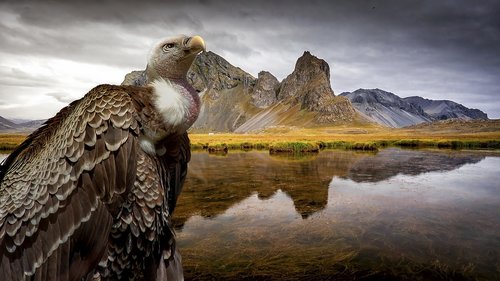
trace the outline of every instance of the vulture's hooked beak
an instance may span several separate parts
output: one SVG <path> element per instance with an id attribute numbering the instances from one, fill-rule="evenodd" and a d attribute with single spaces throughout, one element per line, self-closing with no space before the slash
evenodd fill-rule
<path id="1" fill-rule="evenodd" d="M 197 54 L 201 52 L 206 50 L 205 43 L 202 37 L 201 37 L 197 35 L 192 37 L 188 38 L 184 41 L 184 49 L 185 51 L 190 53 L 191 54 Z"/>

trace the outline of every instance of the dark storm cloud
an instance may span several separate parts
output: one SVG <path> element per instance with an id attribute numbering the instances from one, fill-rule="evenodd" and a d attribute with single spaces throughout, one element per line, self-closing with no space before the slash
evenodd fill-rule
<path id="1" fill-rule="evenodd" d="M 409 1 L 405 0 L 377 1 L 373 0 L 353 1 L 152 1 L 145 3 L 134 1 L 16 1 L 0 2 L 0 56 L 18 55 L 49 58 L 54 57 L 80 62 L 115 66 L 128 70 L 144 67 L 147 50 L 154 40 L 172 34 L 201 34 L 206 40 L 208 48 L 223 56 L 232 63 L 256 75 L 259 70 L 269 70 L 281 80 L 291 72 L 297 58 L 307 49 L 331 65 L 333 87 L 336 92 L 351 91 L 360 87 L 385 89 L 402 96 L 418 94 L 428 98 L 449 99 L 482 109 L 494 117 L 500 118 L 500 50 L 500 5 L 498 1 Z"/>
<path id="2" fill-rule="evenodd" d="M 17 2 L 10 5 L 3 4 L 2 11 L 12 13 L 13 17 L 10 21 L 5 19 L 0 23 L 1 33 L 1 51 L 16 54 L 29 54 L 41 56 L 57 56 L 61 58 L 91 63 L 113 64 L 120 66 L 129 66 L 133 64 L 145 64 L 145 52 L 151 43 L 151 38 L 162 37 L 169 33 L 169 26 L 174 22 L 181 26 L 189 28 L 198 28 L 200 24 L 182 12 L 172 10 L 165 7 L 140 6 L 136 11 L 131 3 L 127 6 L 114 5 L 110 2 L 105 3 L 77 2 L 65 1 L 58 3 L 37 2 L 28 4 L 24 2 Z"/>

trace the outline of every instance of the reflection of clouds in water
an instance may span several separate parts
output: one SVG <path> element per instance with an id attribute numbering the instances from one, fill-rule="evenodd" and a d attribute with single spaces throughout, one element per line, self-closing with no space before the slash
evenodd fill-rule
<path id="1" fill-rule="evenodd" d="M 497 172 L 497 168 L 500 164 L 500 157 L 488 157 L 484 160 L 475 164 L 465 165 L 456 170 L 444 172 L 429 172 L 416 176 L 398 175 L 384 181 L 359 183 L 334 176 L 328 187 L 328 202 L 325 210 L 318 212 L 316 217 L 323 217 L 330 212 L 336 212 L 356 208 L 362 212 L 371 208 L 384 209 L 395 211 L 402 208 L 424 209 L 428 206 L 435 205 L 442 209 L 457 207 L 468 202 L 500 202 L 500 188 L 497 184 L 500 180 L 500 173 Z M 258 222 L 271 225 L 278 223 L 287 223 L 297 220 L 302 220 L 301 216 L 296 210 L 293 199 L 288 193 L 278 189 L 271 197 L 261 200 L 256 192 L 227 209 L 222 213 L 210 218 L 204 218 L 200 216 L 193 216 L 186 222 L 183 231 L 187 231 L 190 224 L 203 225 L 232 222 L 243 225 L 249 223 L 254 224 Z"/>
<path id="2" fill-rule="evenodd" d="M 254 230 L 259 227 L 267 228 L 278 225 L 282 226 L 297 220 L 301 220 L 300 214 L 295 211 L 294 204 L 290 196 L 279 189 L 274 195 L 269 198 L 263 200 L 258 198 L 257 194 L 255 193 L 237 204 L 228 209 L 223 213 L 212 218 L 205 218 L 198 215 L 190 217 L 185 223 L 180 232 L 190 236 L 194 233 L 201 235 L 208 233 L 207 229 L 212 229 L 220 233 L 228 230 L 228 228 L 242 231 L 250 226 Z"/>
<path id="3" fill-rule="evenodd" d="M 175 221 L 175 226 L 181 226 L 191 215 L 200 214 L 204 217 L 212 217 L 223 213 L 232 206 L 249 197 L 253 192 L 257 192 L 260 199 L 268 198 L 280 189 L 292 198 L 296 211 L 306 218 L 324 209 L 327 205 L 329 184 L 332 178 L 350 180 L 357 182 L 382 182 L 403 175 L 410 179 L 414 176 L 435 172 L 451 171 L 471 163 L 478 163 L 486 157 L 487 153 L 477 152 L 438 150 L 407 150 L 390 147 L 375 154 L 338 150 L 321 152 L 313 157 L 297 158 L 270 156 L 268 152 L 254 151 L 243 153 L 230 153 L 224 158 L 211 156 L 206 153 L 193 153 L 187 180 L 179 201 Z M 420 183 L 426 182 L 427 176 L 419 177 Z M 398 178 L 393 181 L 388 181 L 384 184 L 396 183 Z M 456 180 L 461 180 L 459 175 Z"/>
<path id="4" fill-rule="evenodd" d="M 479 162 L 486 157 L 480 153 L 475 153 L 456 151 L 451 151 L 421 150 L 410 150 L 395 148 L 389 148 L 381 151 L 372 157 L 363 157 L 350 168 L 348 174 L 344 178 L 352 179 L 357 182 L 373 182 L 385 180 L 398 174 L 415 175 L 435 171 L 450 171 L 467 164 Z"/>
<path id="5" fill-rule="evenodd" d="M 420 174 L 416 176 L 404 175 L 400 174 L 383 181 L 373 182 L 355 182 L 350 179 L 344 179 L 334 176 L 329 186 L 330 189 L 328 201 L 330 206 L 335 201 L 334 205 L 342 204 L 344 197 L 356 198 L 364 205 L 381 201 L 390 202 L 401 206 L 418 205 L 426 203 L 437 203 L 471 201 L 486 199 L 495 199 L 499 202 L 500 186 L 497 185 L 500 180 L 500 173 L 497 172 L 500 165 L 500 157 L 488 157 L 481 162 L 474 164 L 466 164 L 459 168 L 452 171 L 442 172 L 429 172 Z"/>

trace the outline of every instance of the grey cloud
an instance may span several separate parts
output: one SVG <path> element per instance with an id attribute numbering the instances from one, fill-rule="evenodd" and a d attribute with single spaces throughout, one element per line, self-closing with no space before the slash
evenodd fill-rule
<path id="1" fill-rule="evenodd" d="M 13 68 L 4 67 L 0 67 L 0 84 L 4 86 L 30 87 L 34 87 L 49 86 L 53 85 L 54 81 L 50 76 L 46 75 L 34 75 L 25 71 L 21 69 L 12 67 Z"/>
<path id="2" fill-rule="evenodd" d="M 55 28 L 60 28 L 62 24 L 66 26 L 77 26 L 88 22 L 109 23 L 132 25 L 144 23 L 160 23 L 166 19 L 171 22 L 175 22 L 192 27 L 198 27 L 200 22 L 192 18 L 186 13 L 179 10 L 175 1 L 149 1 L 140 3 L 136 1 L 129 1 L 36 1 L 12 1 L 3 4 L 3 8 L 12 12 L 18 15 L 21 22 L 28 25 Z"/>
<path id="3" fill-rule="evenodd" d="M 49 93 L 45 93 L 46 96 L 52 97 L 56 99 L 58 101 L 66 104 L 71 102 L 75 100 L 75 98 L 69 94 L 64 92 L 53 92 Z"/>
<path id="4" fill-rule="evenodd" d="M 0 4 L 4 11 L 9 11 L 15 15 L 14 19 L 0 19 L 0 47 L 2 51 L 17 54 L 30 54 L 40 56 L 56 56 L 61 58 L 83 62 L 109 64 L 119 66 L 143 65 L 145 61 L 145 55 L 152 42 L 151 38 L 157 39 L 166 36 L 192 30 L 202 30 L 202 23 L 185 12 L 170 8 L 160 1 L 157 6 L 144 4 L 139 5 L 135 2 L 124 2 L 123 6 L 110 1 L 100 5 L 90 2 L 79 2 L 64 1 L 54 4 L 40 2 L 31 3 L 27 5 L 21 2 L 10 5 Z"/>
<path id="5" fill-rule="evenodd" d="M 269 70 L 281 80 L 291 72 L 297 58 L 306 49 L 331 64 L 333 88 L 336 92 L 351 91 L 361 87 L 382 88 L 403 96 L 418 93 L 426 97 L 458 98 L 467 105 L 474 104 L 482 105 L 483 99 L 489 98 L 499 104 L 500 72 L 500 3 L 494 0 L 468 1 L 463 0 L 423 1 L 396 0 L 338 1 L 225 1 L 211 0 L 189 1 L 157 1 L 142 3 L 135 1 L 65 1 L 37 2 L 17 0 L 1 2 L 0 6 L 2 13 L 9 13 L 15 17 L 0 19 L 0 53 L 5 54 L 18 54 L 60 58 L 88 63 L 111 65 L 130 70 L 144 67 L 148 48 L 154 40 L 167 35 L 182 33 L 187 34 L 199 33 L 205 38 L 209 49 L 226 57 L 229 61 L 254 74 L 263 69 Z M 500 109 L 491 107 L 490 116 L 500 117 Z"/>

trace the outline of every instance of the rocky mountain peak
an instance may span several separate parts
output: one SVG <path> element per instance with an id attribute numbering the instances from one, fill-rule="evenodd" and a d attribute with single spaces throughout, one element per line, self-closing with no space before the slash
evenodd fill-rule
<path id="1" fill-rule="evenodd" d="M 220 91 L 226 89 L 231 89 L 241 84 L 245 87 L 253 88 L 256 79 L 253 76 L 239 68 L 232 65 L 220 56 L 210 51 L 198 55 L 189 71 L 187 75 L 188 80 L 199 93 L 205 89 Z"/>
<path id="2" fill-rule="evenodd" d="M 326 123 L 338 121 L 348 121 L 353 119 L 356 112 L 348 100 L 343 97 L 336 97 L 330 85 L 330 69 L 328 63 L 322 59 L 320 59 L 306 51 L 296 62 L 294 71 L 282 81 L 281 86 L 277 95 L 278 100 L 293 104 L 300 104 L 301 109 L 319 113 L 316 117 L 316 122 L 321 123 Z"/>
<path id="3" fill-rule="evenodd" d="M 199 54 L 196 58 L 187 74 L 187 79 L 194 88 L 199 92 L 206 90 L 214 93 L 226 89 L 231 89 L 241 85 L 251 90 L 255 84 L 256 80 L 253 76 L 239 68 L 232 65 L 220 56 L 210 51 Z M 146 80 L 144 70 L 140 71 L 134 71 L 127 73 L 121 85 L 144 85 Z"/>
<path id="4" fill-rule="evenodd" d="M 269 72 L 265 71 L 261 71 L 258 75 L 252 95 L 252 102 L 256 107 L 261 108 L 266 108 L 273 104 L 277 102 L 277 92 L 280 86 L 280 83 L 276 77 Z"/>
<path id="5" fill-rule="evenodd" d="M 305 51 L 302 56 L 298 58 L 295 67 L 295 71 L 300 72 L 304 72 L 309 73 L 313 75 L 325 75 L 328 80 L 330 79 L 330 69 L 328 63 L 322 59 L 320 59 L 313 55 L 309 51 Z"/>
<path id="6" fill-rule="evenodd" d="M 315 110 L 318 105 L 315 101 L 317 101 L 322 98 L 331 97 L 335 95 L 330 85 L 330 73 L 328 64 L 323 60 L 312 55 L 307 50 L 297 61 L 293 72 L 283 80 L 280 90 L 277 96 L 278 100 L 289 100 L 294 103 L 301 103 L 303 108 L 304 109 Z"/>

